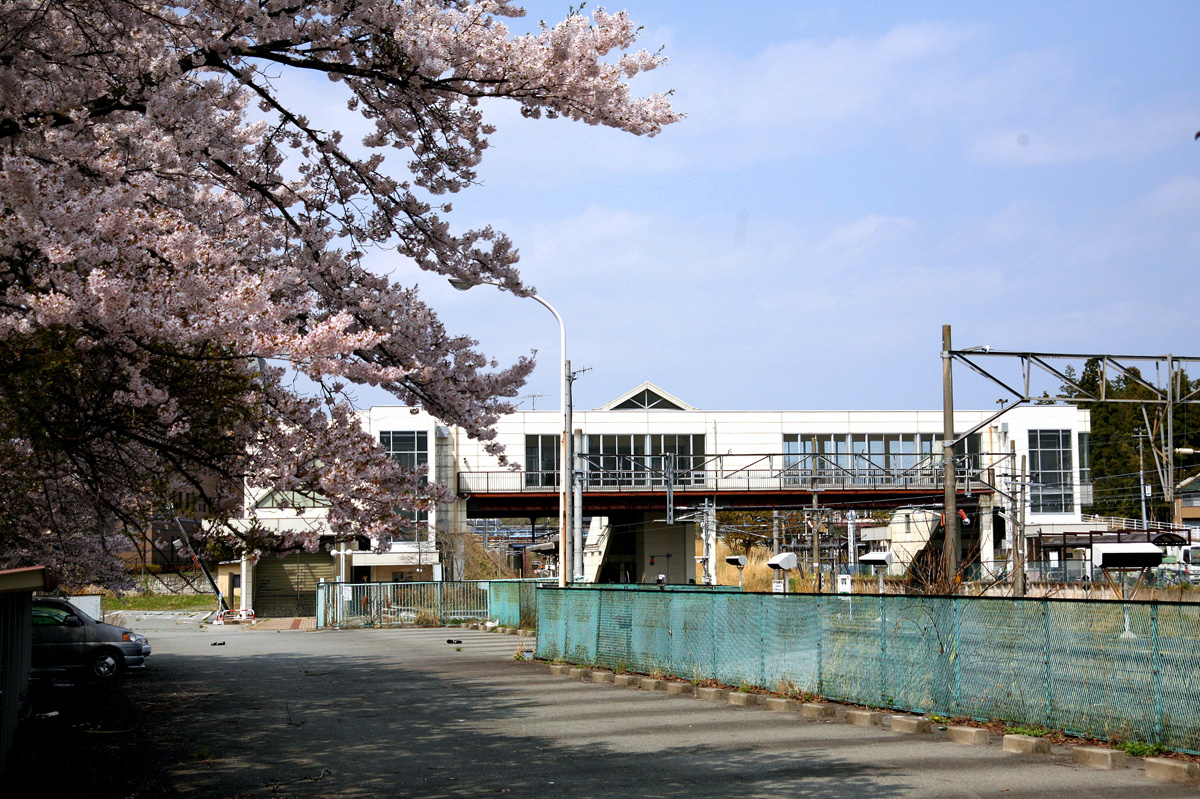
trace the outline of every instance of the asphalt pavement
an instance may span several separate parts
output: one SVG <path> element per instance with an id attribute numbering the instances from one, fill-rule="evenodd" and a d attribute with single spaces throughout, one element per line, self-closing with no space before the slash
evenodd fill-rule
<path id="1" fill-rule="evenodd" d="M 103 747 L 107 757 L 125 765 L 140 764 L 146 772 L 137 785 L 114 786 L 103 796 L 262 797 L 662 797 L 686 799 L 761 797 L 1057 797 L 1195 797 L 1197 788 L 1148 781 L 1139 760 L 1129 769 L 1105 772 L 1073 764 L 1065 747 L 1048 756 L 1021 756 L 1003 752 L 998 741 L 982 748 L 948 743 L 943 734 L 909 735 L 778 712 L 552 676 L 547 665 L 514 660 L 521 641 L 512 636 L 450 628 L 303 632 L 203 626 L 192 620 L 144 618 L 134 626 L 149 635 L 155 652 L 146 671 L 129 676 L 117 692 L 122 716 L 110 726 L 66 712 L 58 741 L 64 746 Z"/>

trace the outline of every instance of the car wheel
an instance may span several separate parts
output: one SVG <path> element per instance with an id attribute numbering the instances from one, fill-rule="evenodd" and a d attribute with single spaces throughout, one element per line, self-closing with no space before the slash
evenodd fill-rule
<path id="1" fill-rule="evenodd" d="M 89 661 L 88 667 L 90 675 L 99 679 L 110 679 L 118 673 L 122 665 L 120 657 L 110 651 L 102 650 L 92 655 Z"/>

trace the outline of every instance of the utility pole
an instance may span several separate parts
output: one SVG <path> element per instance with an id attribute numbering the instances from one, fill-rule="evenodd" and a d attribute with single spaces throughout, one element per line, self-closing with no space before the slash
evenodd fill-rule
<path id="1" fill-rule="evenodd" d="M 1028 488 L 1027 471 L 1027 456 L 1022 454 L 1021 461 L 1019 503 L 1014 558 L 1014 596 L 1022 597 L 1026 595 L 1025 574 L 1025 568 L 1026 558 L 1025 554 L 1026 540 L 1025 531 L 1026 505 Z"/>
<path id="2" fill-rule="evenodd" d="M 816 583 L 816 593 L 822 593 L 822 580 L 820 554 L 820 541 L 818 503 L 818 493 L 814 490 L 812 494 L 812 530 L 813 564 Z"/>
<path id="3" fill-rule="evenodd" d="M 847 515 L 847 540 L 848 550 L 847 557 L 850 568 L 850 573 L 854 574 L 857 562 L 856 523 L 856 514 L 854 510 L 850 510 Z"/>
<path id="4" fill-rule="evenodd" d="M 1139 458 L 1139 490 L 1141 518 L 1143 529 L 1147 528 L 1146 490 L 1144 469 L 1143 452 L 1143 432 L 1141 428 L 1137 428 L 1136 433 L 1138 438 Z"/>
<path id="5" fill-rule="evenodd" d="M 953 580 L 959 572 L 960 540 L 956 502 L 955 438 L 952 371 L 951 325 L 942 325 L 943 397 L 943 423 L 944 493 L 944 543 L 943 560 L 946 579 Z"/>

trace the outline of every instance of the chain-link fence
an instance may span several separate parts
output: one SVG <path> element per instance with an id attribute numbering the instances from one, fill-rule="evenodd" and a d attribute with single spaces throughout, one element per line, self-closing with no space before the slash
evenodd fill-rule
<path id="1" fill-rule="evenodd" d="M 1200 604 L 1178 603 L 846 595 L 787 595 L 597 589 L 544 589 L 538 592 L 538 657 L 618 669 L 758 687 L 790 693 L 806 692 L 863 705 L 1047 727 L 1091 737 L 1158 743 L 1200 754 Z"/>

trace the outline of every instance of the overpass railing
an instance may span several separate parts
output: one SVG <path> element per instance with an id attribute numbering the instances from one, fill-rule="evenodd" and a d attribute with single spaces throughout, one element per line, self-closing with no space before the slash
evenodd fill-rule
<path id="1" fill-rule="evenodd" d="M 584 455 L 576 476 L 586 491 L 665 491 L 669 485 L 673 491 L 822 491 L 837 490 L 914 489 L 926 491 L 940 489 L 945 478 L 940 456 L 910 456 L 900 465 L 881 465 L 879 457 L 865 454 L 825 455 L 742 455 L 648 456 Z M 502 470 L 458 473 L 458 491 L 465 494 L 540 492 L 557 489 L 561 474 L 556 470 L 535 471 Z M 986 468 L 978 467 L 979 455 L 972 458 L 955 472 L 961 485 L 972 490 L 985 490 L 995 483 L 995 463 Z"/>
<path id="2" fill-rule="evenodd" d="M 1200 752 L 1200 604 L 947 597 L 796 595 L 610 590 L 542 588 L 538 593 L 538 657 L 547 659 L 755 687 L 795 694 L 805 692 L 857 704 L 1046 727 L 1088 737 L 1156 743 L 1190 753 Z"/>

